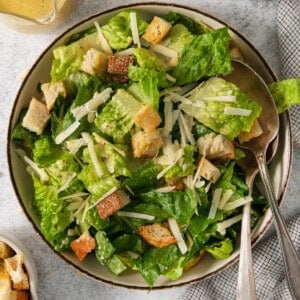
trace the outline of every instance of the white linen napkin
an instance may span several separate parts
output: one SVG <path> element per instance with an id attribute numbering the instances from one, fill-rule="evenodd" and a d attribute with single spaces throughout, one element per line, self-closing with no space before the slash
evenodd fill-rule
<path id="1" fill-rule="evenodd" d="M 286 300 L 291 299 L 284 273 L 281 252 L 275 232 L 270 238 L 258 244 L 253 251 L 253 266 L 255 277 L 257 298 L 265 300 L 268 299 L 277 300 L 281 299 Z M 277 19 L 278 35 L 281 59 L 281 75 L 282 79 L 294 77 L 300 77 L 300 0 L 278 0 L 277 5 Z M 191 285 L 178 300 L 194 300 L 198 299 L 205 300 L 228 300 L 236 298 L 236 292 L 238 269 L 238 262 L 218 275 L 197 284 Z M 300 146 L 300 106 L 295 106 L 290 110 L 291 114 L 291 125 L 293 138 L 297 145 Z M 300 215 L 295 217 L 288 222 L 289 231 L 299 254 L 300 250 Z"/>

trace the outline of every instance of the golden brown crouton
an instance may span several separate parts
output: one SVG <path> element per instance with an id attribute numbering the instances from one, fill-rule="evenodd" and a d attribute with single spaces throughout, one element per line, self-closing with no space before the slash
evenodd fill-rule
<path id="1" fill-rule="evenodd" d="M 49 112 L 53 109 L 55 101 L 59 94 L 63 97 L 65 98 L 67 96 L 67 92 L 64 85 L 63 81 L 59 80 L 61 81 L 45 83 L 41 85 L 41 89 L 45 97 L 45 101 L 46 103 L 47 109 Z"/>
<path id="2" fill-rule="evenodd" d="M 175 190 L 178 191 L 182 191 L 184 189 L 184 185 L 183 181 L 181 177 L 174 176 L 174 177 L 167 179 L 165 179 L 166 184 L 169 186 L 175 186 Z"/>
<path id="3" fill-rule="evenodd" d="M 211 160 L 215 160 L 222 161 L 228 159 L 234 159 L 235 157 L 235 148 L 234 143 L 221 134 L 211 133 L 206 135 L 199 138 L 197 142 L 198 147 L 199 151 L 200 154 Z"/>
<path id="4" fill-rule="evenodd" d="M 116 212 L 122 208 L 127 204 L 130 202 L 129 198 L 125 192 L 121 190 L 118 190 L 107 197 L 98 203 L 96 206 L 100 218 L 104 219 L 108 217 Z"/>
<path id="5" fill-rule="evenodd" d="M 50 118 L 50 115 L 45 104 L 33 97 L 30 103 L 27 111 L 24 117 L 22 122 L 22 126 L 30 131 L 34 132 L 39 135 L 42 133 L 48 122 Z"/>
<path id="6" fill-rule="evenodd" d="M 11 282 L 10 277 L 8 273 L 4 273 L 0 272 L 0 298 L 1 300 L 1 295 L 9 295 L 11 291 Z"/>
<path id="7" fill-rule="evenodd" d="M 13 250 L 5 243 L 1 241 L 0 242 L 0 259 L 4 259 L 12 256 L 15 254 Z"/>
<path id="8" fill-rule="evenodd" d="M 155 16 L 147 28 L 145 34 L 144 32 L 143 38 L 148 42 L 155 44 L 159 44 L 169 32 L 172 26 L 172 24 L 163 19 L 159 17 Z"/>
<path id="9" fill-rule="evenodd" d="M 94 75 L 101 77 L 104 75 L 107 69 L 107 65 L 108 55 L 105 53 L 99 50 L 93 49 L 95 48 L 90 48 L 86 53 L 83 58 L 83 61 L 80 69 L 85 72 L 89 74 Z"/>
<path id="10" fill-rule="evenodd" d="M 133 152 L 133 156 L 136 158 L 147 158 L 154 157 L 162 146 L 163 142 L 162 135 L 160 131 L 156 129 L 150 132 L 143 131 L 139 131 L 133 135 L 131 139 Z"/>
<path id="11" fill-rule="evenodd" d="M 121 55 L 119 56 L 109 56 L 108 59 L 108 73 L 119 74 L 128 74 L 128 69 L 129 65 L 133 63 L 133 56 L 131 55 Z"/>
<path id="12" fill-rule="evenodd" d="M 10 295 L 8 296 L 10 296 L 9 300 L 28 300 L 29 298 L 29 291 L 27 290 L 17 290 L 19 291 L 14 290 L 12 291 L 11 291 Z"/>
<path id="13" fill-rule="evenodd" d="M 72 241 L 70 245 L 75 254 L 79 260 L 80 261 L 82 261 L 86 256 L 89 253 L 94 249 L 95 249 L 96 245 L 95 239 L 91 236 L 90 236 L 88 232 L 85 232 L 78 238 Z"/>
<path id="14" fill-rule="evenodd" d="M 17 290 L 20 290 L 29 289 L 29 282 L 27 273 L 24 272 L 23 265 L 23 255 L 18 253 L 14 256 L 9 258 L 4 259 L 4 262 L 7 273 L 8 272 L 13 283 L 13 288 Z"/>
<path id="15" fill-rule="evenodd" d="M 203 158 L 200 159 L 199 163 L 198 168 L 200 168 L 200 172 L 199 175 L 203 177 L 207 180 L 211 181 L 214 183 L 218 180 L 221 174 L 220 170 L 213 164 L 208 160 L 203 157 Z"/>
<path id="16" fill-rule="evenodd" d="M 177 243 L 176 242 L 176 240 L 168 229 L 161 225 L 161 223 L 155 223 L 152 225 L 139 226 L 139 232 L 140 234 L 144 239 L 146 241 L 150 244 L 158 248 L 162 248 L 169 245 Z"/>
<path id="17" fill-rule="evenodd" d="M 147 132 L 152 131 L 158 127 L 161 122 L 161 118 L 160 116 L 151 106 L 147 105 L 141 109 L 139 110 L 134 119 L 136 126 L 140 127 L 146 131 Z"/>
<path id="18" fill-rule="evenodd" d="M 263 132 L 263 131 L 260 125 L 258 120 L 256 119 L 255 119 L 249 132 L 244 132 L 246 131 L 241 132 L 238 137 L 239 141 L 241 144 L 250 140 L 261 135 Z"/>
<path id="19" fill-rule="evenodd" d="M 187 272 L 188 271 L 198 263 L 204 256 L 206 252 L 205 250 L 200 250 L 198 256 L 193 257 L 184 268 L 184 272 Z"/>

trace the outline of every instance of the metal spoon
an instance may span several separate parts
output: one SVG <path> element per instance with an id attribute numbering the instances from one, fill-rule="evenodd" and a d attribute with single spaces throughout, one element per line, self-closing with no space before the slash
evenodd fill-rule
<path id="1" fill-rule="evenodd" d="M 291 295 L 296 299 L 300 299 L 300 261 L 289 235 L 284 221 L 275 198 L 273 189 L 271 185 L 266 163 L 266 154 L 268 146 L 277 135 L 279 126 L 279 120 L 277 110 L 272 97 L 267 86 L 260 76 L 249 66 L 242 62 L 234 60 L 232 64 L 234 71 L 226 76 L 226 80 L 233 82 L 243 91 L 250 95 L 262 108 L 262 110 L 259 121 L 263 131 L 262 135 L 240 145 L 240 147 L 249 150 L 254 154 L 266 193 L 271 205 L 280 246 L 282 251 L 284 268 L 286 277 Z M 239 282 L 238 289 L 238 299 L 255 299 L 254 281 L 249 280 L 247 285 L 243 282 Z M 248 272 L 249 278 L 253 277 L 252 267 L 249 273 L 249 260 L 247 269 L 243 271 Z M 246 289 L 239 290 L 241 287 Z M 249 247 L 252 244 L 247 243 Z M 254 294 L 253 298 L 250 296 Z M 243 294 L 247 292 L 249 294 Z"/>

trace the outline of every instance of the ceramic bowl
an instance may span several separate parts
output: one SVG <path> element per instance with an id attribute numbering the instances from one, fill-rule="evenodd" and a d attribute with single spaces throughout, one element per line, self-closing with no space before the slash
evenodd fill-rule
<path id="1" fill-rule="evenodd" d="M 32 256 L 22 243 L 14 237 L 8 236 L 5 234 L 0 232 L 0 241 L 6 243 L 9 247 L 13 249 L 15 253 L 19 253 L 23 255 L 24 259 L 24 265 L 29 278 L 30 290 L 30 299 L 34 300 L 38 300 L 37 291 L 38 278 L 37 273 L 35 262 Z"/>
<path id="2" fill-rule="evenodd" d="M 128 5 L 102 12 L 83 21 L 68 30 L 56 39 L 41 55 L 30 70 L 21 87 L 14 103 L 10 119 L 9 134 L 17 121 L 22 108 L 27 107 L 32 97 L 38 82 L 46 82 L 50 80 L 49 74 L 52 58 L 52 49 L 64 43 L 65 38 L 70 35 L 92 26 L 96 19 L 101 25 L 118 12 L 127 8 L 134 9 L 149 21 L 155 15 L 163 15 L 171 10 L 188 16 L 196 20 L 200 20 L 213 28 L 228 26 L 233 42 L 241 51 L 246 60 L 262 77 L 267 83 L 275 81 L 276 77 L 260 53 L 240 33 L 216 18 L 192 8 L 175 5 L 148 3 L 149 4 Z M 288 113 L 284 113 L 280 117 L 279 145 L 276 155 L 269 166 L 271 180 L 275 189 L 276 197 L 280 204 L 283 199 L 290 173 L 292 144 L 291 140 L 290 125 Z M 33 226 L 40 234 L 41 238 L 45 240 L 40 232 L 39 219 L 32 206 L 33 191 L 31 179 L 27 174 L 24 165 L 16 155 L 14 145 L 9 140 L 9 135 L 7 148 L 9 168 L 13 186 L 20 203 Z M 135 272 L 128 272 L 122 276 L 116 277 L 107 269 L 99 264 L 94 257 L 90 256 L 84 262 L 80 263 L 72 252 L 64 252 L 58 254 L 63 259 L 81 272 L 96 279 L 112 284 L 126 287 L 146 289 L 147 285 L 141 276 Z M 219 273 L 232 264 L 238 259 L 239 249 L 237 249 L 230 257 L 224 260 L 215 260 L 208 255 L 197 265 L 184 275 L 177 281 L 172 281 L 164 277 L 158 279 L 153 288 L 163 288 L 183 285 L 202 280 Z M 253 231 L 253 245 L 262 237 L 271 223 L 272 215 L 268 209 L 265 214 L 259 221 Z"/>

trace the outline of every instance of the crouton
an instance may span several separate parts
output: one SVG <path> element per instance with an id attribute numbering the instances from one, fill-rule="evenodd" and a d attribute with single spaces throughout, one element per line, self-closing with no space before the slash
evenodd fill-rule
<path id="1" fill-rule="evenodd" d="M 151 131 L 151 132 L 139 131 L 133 135 L 131 139 L 133 152 L 133 156 L 136 158 L 149 158 L 154 157 L 162 146 L 163 144 L 163 140 L 162 135 L 160 131 L 156 129 L 156 130 Z"/>
<path id="2" fill-rule="evenodd" d="M 154 131 L 152 130 L 156 129 L 161 122 L 161 118 L 160 116 L 151 106 L 147 105 L 141 109 L 139 110 L 134 119 L 135 125 L 142 128 L 143 129 L 147 132 Z"/>
<path id="3" fill-rule="evenodd" d="M 163 40 L 170 30 L 172 26 L 172 24 L 163 19 L 159 17 L 155 16 L 147 28 L 145 33 L 144 33 L 143 37 L 146 41 L 151 43 L 154 44 L 158 44 Z"/>
<path id="4" fill-rule="evenodd" d="M 221 174 L 220 170 L 213 164 L 208 160 L 203 157 L 202 157 L 199 162 L 199 164 L 198 168 L 200 168 L 200 173 L 198 174 L 207 180 L 211 181 L 214 183 L 218 180 Z"/>
<path id="5" fill-rule="evenodd" d="M 164 227 L 161 223 L 155 223 L 151 225 L 140 226 L 138 229 L 140 234 L 146 242 L 158 248 L 162 248 L 172 244 L 176 244 L 176 240 L 168 229 Z"/>
<path id="6" fill-rule="evenodd" d="M 126 74 L 110 74 L 110 76 L 109 76 L 111 81 L 113 81 L 121 83 L 126 83 L 129 79 L 128 75 Z"/>
<path id="7" fill-rule="evenodd" d="M 4 259 L 4 264 L 7 272 L 8 272 L 13 283 L 13 288 L 17 290 L 29 289 L 29 282 L 27 273 L 24 272 L 23 265 L 23 255 L 21 254 L 16 254 L 15 256 L 8 258 Z"/>
<path id="8" fill-rule="evenodd" d="M 241 144 L 259 136 L 263 133 L 263 131 L 260 125 L 258 120 L 256 119 L 255 119 L 249 132 L 243 131 L 238 135 L 238 139 Z"/>
<path id="9" fill-rule="evenodd" d="M 64 98 L 67 96 L 67 92 L 64 85 L 63 81 L 57 81 L 57 82 L 50 83 L 52 82 L 42 84 L 41 87 L 41 89 L 45 97 L 45 101 L 46 103 L 47 109 L 49 112 L 53 109 L 55 101 L 59 94 Z"/>
<path id="10" fill-rule="evenodd" d="M 211 133 L 206 135 L 199 138 L 197 142 L 199 153 L 204 156 L 210 160 L 215 160 L 222 161 L 228 159 L 234 159 L 235 157 L 235 148 L 234 143 L 221 134 Z"/>
<path id="11" fill-rule="evenodd" d="M 12 290 L 9 296 L 10 297 L 6 299 L 13 300 L 28 300 L 29 298 L 29 291 L 27 290 L 21 290 L 15 291 L 17 290 Z"/>
<path id="12" fill-rule="evenodd" d="M 85 72 L 91 75 L 95 75 L 101 77 L 104 75 L 107 69 L 107 65 L 108 55 L 105 53 L 101 51 L 97 50 L 93 48 L 90 48 L 86 53 L 83 58 L 83 61 L 80 69 Z"/>
<path id="13" fill-rule="evenodd" d="M 126 55 L 120 56 L 122 55 L 118 56 L 109 56 L 108 59 L 108 73 L 119 74 L 128 74 L 128 69 L 129 65 L 133 63 L 133 56 L 131 55 Z"/>
<path id="14" fill-rule="evenodd" d="M 2 273 L 1 271 L 0 276 L 0 299 L 2 299 L 1 296 L 8 295 L 10 294 L 11 290 L 11 282 L 10 277 L 8 273 Z"/>
<path id="15" fill-rule="evenodd" d="M 43 131 L 47 124 L 50 118 L 50 115 L 45 104 L 33 97 L 30 103 L 27 111 L 24 117 L 22 122 L 22 126 L 30 131 L 34 132 L 38 135 L 40 135 Z"/>
<path id="16" fill-rule="evenodd" d="M 206 252 L 205 250 L 200 250 L 197 256 L 193 257 L 184 268 L 184 272 L 187 272 L 188 271 L 198 263 L 204 256 Z"/>
<path id="17" fill-rule="evenodd" d="M 0 259 L 0 273 L 7 273 L 7 272 L 4 265 L 4 260 L 2 259 Z"/>
<path id="18" fill-rule="evenodd" d="M 175 177 L 168 178 L 170 179 L 165 179 L 166 184 L 169 186 L 175 186 L 175 190 L 178 191 L 182 191 L 184 189 L 184 185 L 183 181 L 181 177 L 173 176 Z"/>
<path id="19" fill-rule="evenodd" d="M 118 190 L 107 197 L 98 203 L 96 206 L 100 218 L 104 219 L 108 217 L 116 212 L 122 208 L 130 202 L 129 198 L 125 192 L 121 190 Z"/>
<path id="20" fill-rule="evenodd" d="M 1 241 L 0 242 L 0 259 L 4 259 L 12 256 L 15 254 L 13 250 L 5 243 Z"/>
<path id="21" fill-rule="evenodd" d="M 79 261 L 83 261 L 87 254 L 91 252 L 94 248 L 95 250 L 96 244 L 95 240 L 88 232 L 84 232 L 80 237 L 72 241 L 70 244 L 71 249 L 72 249 L 79 260 Z"/>

